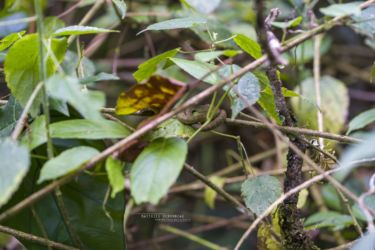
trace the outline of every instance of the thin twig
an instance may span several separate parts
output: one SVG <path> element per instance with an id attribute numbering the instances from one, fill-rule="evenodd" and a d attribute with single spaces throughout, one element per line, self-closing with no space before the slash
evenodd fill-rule
<path id="1" fill-rule="evenodd" d="M 205 176 L 203 175 L 199 172 L 193 167 L 186 163 L 184 165 L 184 169 L 206 184 L 208 186 L 214 190 L 225 199 L 231 203 L 238 209 L 242 212 L 244 213 L 248 213 L 251 219 L 253 218 L 253 214 L 240 202 L 238 200 L 228 193 L 223 189 L 219 187 L 212 182 Z"/>
<path id="2" fill-rule="evenodd" d="M 338 141 L 344 143 L 358 143 L 363 142 L 363 140 L 348 136 L 341 135 L 325 132 L 321 132 L 314 130 L 303 128 L 274 125 L 274 127 L 278 129 L 283 132 L 296 135 L 301 134 L 309 136 L 319 137 L 332 140 Z M 264 123 L 260 122 L 249 121 L 236 119 L 234 120 L 230 119 L 226 119 L 226 122 L 230 124 L 251 126 L 261 128 L 266 128 L 268 127 Z"/>
<path id="3" fill-rule="evenodd" d="M 31 94 L 25 106 L 19 119 L 18 120 L 15 128 L 11 135 L 11 138 L 15 140 L 18 138 L 22 131 L 26 123 L 30 109 L 31 108 L 36 97 L 39 93 L 43 87 L 43 82 L 40 82 L 35 88 Z"/>
<path id="4" fill-rule="evenodd" d="M 48 246 L 56 249 L 69 250 L 78 250 L 78 248 L 76 248 L 69 246 L 56 242 L 43 238 L 30 234 L 20 231 L 7 227 L 0 225 L 0 232 L 8 234 L 14 236 L 14 237 L 37 243 L 44 246 Z"/>

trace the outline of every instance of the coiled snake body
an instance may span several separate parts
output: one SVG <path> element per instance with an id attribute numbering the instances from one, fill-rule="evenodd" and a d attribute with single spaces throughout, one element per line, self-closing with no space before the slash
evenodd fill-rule
<path id="1" fill-rule="evenodd" d="M 181 112 L 176 116 L 179 121 L 187 125 L 192 125 L 193 127 L 199 129 L 200 127 L 202 131 L 207 131 L 212 130 L 216 128 L 222 124 L 225 120 L 227 116 L 225 110 L 219 109 L 216 111 L 211 121 L 203 127 L 202 127 L 205 122 L 206 122 L 207 117 L 207 113 L 209 110 L 210 106 L 211 105 L 207 104 L 205 105 L 201 105 L 188 108 Z"/>

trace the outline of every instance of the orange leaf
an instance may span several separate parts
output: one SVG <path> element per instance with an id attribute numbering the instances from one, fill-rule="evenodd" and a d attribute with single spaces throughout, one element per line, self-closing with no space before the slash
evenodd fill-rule
<path id="1" fill-rule="evenodd" d="M 186 88 L 186 85 L 183 83 L 173 79 L 163 77 L 159 75 L 155 75 L 148 79 L 145 83 L 141 84 L 137 84 L 133 86 L 127 91 L 120 94 L 117 101 L 116 114 L 121 115 L 128 115 L 133 114 L 139 112 L 152 110 L 154 113 L 158 113 L 164 108 L 168 108 L 172 106 L 182 94 Z"/>

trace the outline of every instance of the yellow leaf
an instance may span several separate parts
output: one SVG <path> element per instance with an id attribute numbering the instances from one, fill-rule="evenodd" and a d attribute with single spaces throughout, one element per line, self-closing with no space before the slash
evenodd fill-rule
<path id="1" fill-rule="evenodd" d="M 153 76 L 143 84 L 137 84 L 133 86 L 127 91 L 120 94 L 117 101 L 116 114 L 121 115 L 128 115 L 144 111 L 151 111 L 157 113 L 161 111 L 164 107 L 169 107 L 173 105 L 182 94 L 186 88 L 185 84 L 173 79 L 167 78 L 157 75 Z"/>

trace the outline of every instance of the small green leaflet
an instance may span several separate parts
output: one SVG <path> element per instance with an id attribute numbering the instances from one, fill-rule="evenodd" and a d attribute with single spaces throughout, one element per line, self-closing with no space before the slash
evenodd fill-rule
<path id="1" fill-rule="evenodd" d="M 351 216 L 347 215 L 341 214 L 337 212 L 329 211 L 325 211 L 327 212 L 319 212 L 308 217 L 304 223 L 306 230 L 308 230 L 327 227 L 332 229 L 333 231 L 337 231 L 349 226 L 353 224 L 353 220 Z"/>
<path id="2" fill-rule="evenodd" d="M 282 188 L 280 183 L 278 179 L 272 176 L 264 175 L 262 176 L 258 176 L 254 178 L 248 179 L 242 183 L 241 190 L 242 196 L 245 202 L 246 206 L 259 216 L 273 203 L 277 200 L 282 193 Z"/>
<path id="3" fill-rule="evenodd" d="M 55 31 L 52 35 L 53 36 L 61 36 L 80 35 L 91 34 L 104 33 L 113 32 L 117 32 L 119 31 L 94 27 L 84 26 L 80 26 L 76 25 L 74 26 L 70 26 L 59 29 Z"/>
<path id="4" fill-rule="evenodd" d="M 283 29 L 293 28 L 299 25 L 303 19 L 300 15 L 299 17 L 296 18 L 287 22 L 271 22 L 272 26 Z"/>
<path id="5" fill-rule="evenodd" d="M 42 168 L 38 181 L 39 184 L 47 180 L 53 180 L 59 177 L 63 176 L 76 170 L 83 164 L 99 153 L 99 151 L 94 148 L 85 146 L 79 146 L 66 150 L 56 157 L 46 162 Z"/>
<path id="6" fill-rule="evenodd" d="M 30 151 L 39 146 L 40 145 L 44 144 L 47 140 L 46 129 L 46 122 L 45 115 L 41 115 L 36 118 L 32 123 L 26 132 L 22 137 L 21 140 L 21 144 L 27 147 Z"/>
<path id="7" fill-rule="evenodd" d="M 219 82 L 221 79 L 216 73 L 209 73 L 211 72 L 215 69 L 215 65 L 199 61 L 194 61 L 178 58 L 171 58 L 169 59 L 179 67 L 192 76 L 197 79 L 201 79 L 203 81 L 211 84 L 215 84 Z"/>
<path id="8" fill-rule="evenodd" d="M 122 171 L 123 171 L 123 163 L 120 161 L 110 156 L 110 157 L 107 158 L 105 166 L 112 191 L 111 192 L 111 198 L 115 198 L 116 194 L 121 191 L 125 188 L 125 178 Z"/>
<path id="9" fill-rule="evenodd" d="M 162 197 L 167 194 L 169 187 L 175 182 L 183 167 L 187 153 L 187 144 L 184 140 L 177 138 L 160 138 L 151 142 L 136 159 L 131 169 L 130 175 L 131 187 L 131 193 L 136 203 L 139 204 L 143 202 L 149 202 L 156 205 Z"/>
<path id="10" fill-rule="evenodd" d="M 25 31 L 20 31 L 22 32 L 14 33 L 13 33 L 7 36 L 0 40 L 0 51 L 2 51 L 8 48 L 9 47 L 18 40 L 25 34 Z"/>
<path id="11" fill-rule="evenodd" d="M 217 195 L 216 191 L 211 188 L 208 186 L 205 187 L 204 195 L 204 199 L 206 204 L 212 209 L 215 207 L 215 200 Z M 211 178 L 210 176 L 210 181 L 214 184 L 220 188 L 222 188 L 223 187 L 225 183 L 225 179 L 221 177 L 217 176 L 212 176 Z"/>
<path id="12" fill-rule="evenodd" d="M 224 50 L 222 51 L 217 51 L 201 52 L 197 53 L 194 55 L 194 59 L 199 61 L 206 62 L 212 61 L 218 57 L 223 55 L 229 57 L 233 57 L 241 53 L 242 53 L 242 51 L 236 50 Z"/>
<path id="13" fill-rule="evenodd" d="M 17 190 L 23 179 L 28 171 L 30 163 L 28 149 L 22 146 L 19 146 L 17 142 L 9 138 L 0 139 L 0 157 L 1 161 L 0 166 L 0 207 L 6 203 L 11 197 L 13 193 Z"/>
<path id="14" fill-rule="evenodd" d="M 161 63 L 165 61 L 167 59 L 174 56 L 179 52 L 179 48 L 175 48 L 177 49 L 170 50 L 163 53 L 150 59 L 139 65 L 137 70 L 133 75 L 137 82 L 141 82 L 151 77 L 153 73 L 157 70 L 157 66 Z"/>
<path id="15" fill-rule="evenodd" d="M 150 25 L 145 29 L 136 34 L 138 35 L 149 30 L 168 30 L 173 29 L 190 28 L 196 25 L 200 25 L 205 24 L 207 23 L 207 19 L 199 17 L 188 17 L 186 18 L 178 18 L 160 22 Z"/>
<path id="16" fill-rule="evenodd" d="M 361 113 L 355 117 L 350 121 L 347 133 L 346 133 L 347 135 L 356 130 L 363 128 L 371 123 L 375 121 L 375 108 L 374 108 L 372 109 L 371 109 Z"/>
<path id="17" fill-rule="evenodd" d="M 119 80 L 120 78 L 118 76 L 111 74 L 103 72 L 98 73 L 100 74 L 85 77 L 81 79 L 80 78 L 80 83 L 83 84 L 87 84 L 99 81 Z"/>
<path id="18" fill-rule="evenodd" d="M 251 56 L 256 59 L 260 58 L 262 55 L 261 47 L 260 46 L 257 42 L 246 36 L 241 34 L 238 34 L 233 40 L 238 46 Z"/>
<path id="19" fill-rule="evenodd" d="M 125 2 L 123 1 L 125 0 L 112 0 L 112 1 L 116 8 L 119 12 L 121 16 L 122 19 L 124 19 L 126 15 L 127 10 L 127 6 Z"/>
<path id="20" fill-rule="evenodd" d="M 235 97 L 232 103 L 231 107 L 232 113 L 231 118 L 233 119 L 243 110 L 250 105 L 255 104 L 258 100 L 260 96 L 260 86 L 258 78 L 252 74 L 253 73 L 248 72 L 239 79 L 238 84 L 233 87 L 231 96 Z"/>

